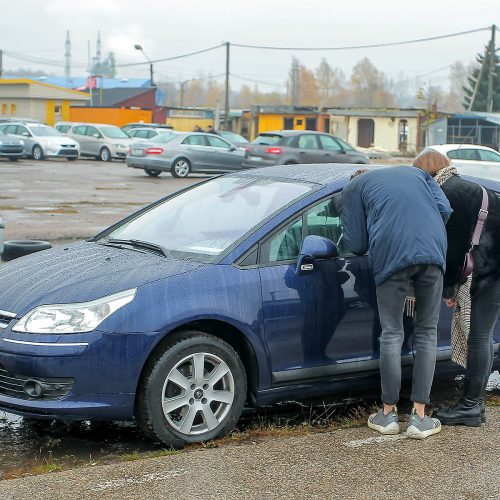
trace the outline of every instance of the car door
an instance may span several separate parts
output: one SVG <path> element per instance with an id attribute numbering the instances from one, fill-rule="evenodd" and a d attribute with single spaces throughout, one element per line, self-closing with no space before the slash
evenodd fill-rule
<path id="1" fill-rule="evenodd" d="M 210 164 L 212 152 L 204 135 L 198 134 L 192 134 L 194 135 L 189 135 L 182 140 L 179 146 L 178 156 L 184 156 L 191 162 L 191 170 L 195 172 L 198 171 L 203 171 L 210 170 Z"/>
<path id="2" fill-rule="evenodd" d="M 319 163 L 323 161 L 323 151 L 322 151 L 316 134 L 310 134 L 306 133 L 298 136 L 293 144 L 295 160 L 299 163 Z"/>
<path id="3" fill-rule="evenodd" d="M 480 162 L 479 150 L 474 148 L 460 148 L 448 152 L 447 155 L 452 161 L 452 165 L 458 167 L 476 165 Z"/>
<path id="4" fill-rule="evenodd" d="M 213 135 L 206 136 L 211 151 L 209 168 L 215 171 L 220 171 L 224 172 L 228 171 L 241 170 L 244 154 L 244 152 L 220 137 Z"/>
<path id="5" fill-rule="evenodd" d="M 23 140 L 24 144 L 24 154 L 29 157 L 32 153 L 33 147 L 35 143 L 35 140 L 32 135 L 29 131 L 28 128 L 22 125 L 9 125 L 7 128 L 7 133 L 14 135 L 19 139 Z"/>
<path id="6" fill-rule="evenodd" d="M 375 287 L 367 257 L 350 255 L 343 244 L 340 219 L 334 208 L 332 199 L 328 198 L 295 217 L 261 243 L 259 263 L 262 290 L 265 336 L 269 351 L 274 381 L 280 383 L 298 381 L 304 378 L 328 376 L 347 371 L 355 371 L 377 368 L 378 340 L 380 329 L 376 305 Z M 311 273 L 296 274 L 296 262 L 302 240 L 308 233 L 327 237 L 337 244 L 339 251 L 339 258 L 315 262 Z"/>
<path id="7" fill-rule="evenodd" d="M 83 125 L 79 125 L 72 128 L 69 135 L 80 144 L 80 154 L 88 156 L 92 154 L 90 151 L 86 133 L 87 126 Z"/>
<path id="8" fill-rule="evenodd" d="M 318 136 L 321 145 L 322 151 L 321 158 L 321 162 L 326 163 L 347 163 L 350 161 L 347 157 L 344 149 L 334 138 L 326 134 L 322 134 Z"/>
<path id="9" fill-rule="evenodd" d="M 103 144 L 103 140 L 102 135 L 96 127 L 92 126 L 87 126 L 85 132 L 86 146 L 89 153 L 87 154 L 94 156 L 99 156 L 101 148 Z"/>

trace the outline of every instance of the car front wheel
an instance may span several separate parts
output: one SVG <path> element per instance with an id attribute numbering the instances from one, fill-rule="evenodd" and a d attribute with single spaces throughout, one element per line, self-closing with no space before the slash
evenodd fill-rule
<path id="1" fill-rule="evenodd" d="M 100 151 L 100 160 L 105 162 L 109 162 L 112 159 L 110 151 L 107 147 L 103 147 Z"/>
<path id="2" fill-rule="evenodd" d="M 171 173 L 173 177 L 180 178 L 186 178 L 189 174 L 191 170 L 191 166 L 189 161 L 184 158 L 180 158 L 175 161 L 171 169 Z"/>
<path id="3" fill-rule="evenodd" d="M 219 338 L 199 332 L 186 332 L 181 340 L 167 347 L 150 361 L 140 385 L 137 401 L 136 415 L 140 426 L 145 433 L 169 446 L 180 448 L 189 443 L 205 441 L 221 437 L 233 429 L 240 417 L 246 398 L 246 374 L 239 355 L 231 346 Z"/>
<path id="4" fill-rule="evenodd" d="M 44 158 L 44 154 L 42 148 L 38 145 L 36 145 L 33 147 L 32 154 L 33 159 L 37 160 L 37 161 L 45 159 Z"/>

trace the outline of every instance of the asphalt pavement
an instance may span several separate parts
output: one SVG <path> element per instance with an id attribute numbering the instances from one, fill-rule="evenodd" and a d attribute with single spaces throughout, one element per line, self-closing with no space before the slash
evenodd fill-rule
<path id="1" fill-rule="evenodd" d="M 198 450 L 162 457 L 72 470 L 0 482 L 0 498 L 11 499 L 95 499 L 144 499 L 159 498 L 228 499 L 251 498 L 259 499 L 360 498 L 498 499 L 500 488 L 500 415 L 498 407 L 489 407 L 487 413 L 487 423 L 480 428 L 444 427 L 441 433 L 421 441 L 406 438 L 404 434 L 384 437 L 365 427 L 292 437 L 271 437 L 259 442 L 248 442 Z"/>

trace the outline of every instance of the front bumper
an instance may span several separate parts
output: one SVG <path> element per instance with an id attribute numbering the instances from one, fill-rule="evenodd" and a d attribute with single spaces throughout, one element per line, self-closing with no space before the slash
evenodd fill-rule
<path id="1" fill-rule="evenodd" d="M 24 153 L 23 154 L 24 149 L 23 146 L 7 146 L 3 145 L 5 146 L 0 146 L 0 157 L 5 157 L 14 158 L 12 157 L 20 158 L 22 157 Z"/>
<path id="2" fill-rule="evenodd" d="M 79 158 L 79 150 L 76 148 L 64 147 L 59 148 L 45 148 L 44 153 L 45 156 L 54 158 L 58 157 L 67 158 Z"/>
<path id="3" fill-rule="evenodd" d="M 0 333 L 0 410 L 38 418 L 71 419 L 105 419 L 128 420 L 133 418 L 136 390 L 142 369 L 157 339 L 157 335 L 153 333 L 117 334 L 96 331 L 86 334 L 53 336 L 43 335 L 17 334 L 4 328 Z M 45 390 L 40 397 L 32 388 L 41 385 Z"/>

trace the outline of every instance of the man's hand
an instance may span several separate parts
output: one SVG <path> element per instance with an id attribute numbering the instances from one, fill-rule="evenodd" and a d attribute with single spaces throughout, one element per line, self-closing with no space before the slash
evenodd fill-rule
<path id="1" fill-rule="evenodd" d="M 447 307 L 450 308 L 454 308 L 456 304 L 456 302 L 455 298 L 447 298 L 449 299 L 444 299 L 444 301 Z"/>

